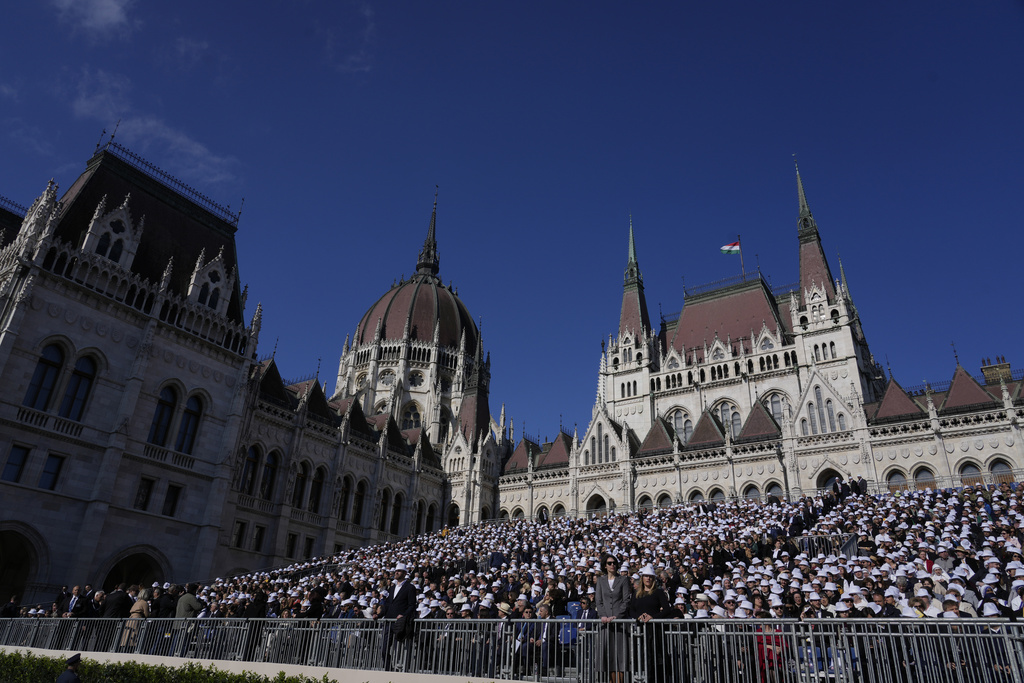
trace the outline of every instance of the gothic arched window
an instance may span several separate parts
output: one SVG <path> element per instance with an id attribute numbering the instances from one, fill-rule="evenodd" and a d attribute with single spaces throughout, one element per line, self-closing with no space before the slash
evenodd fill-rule
<path id="1" fill-rule="evenodd" d="M 274 488 L 278 467 L 278 460 L 276 452 L 270 452 L 267 456 L 264 464 L 260 487 L 260 497 L 265 500 L 272 501 L 273 497 Z"/>
<path id="2" fill-rule="evenodd" d="M 421 425 L 421 420 L 419 408 L 415 403 L 410 403 L 403 412 L 402 421 L 402 430 L 408 429 L 419 428 Z"/>
<path id="3" fill-rule="evenodd" d="M 197 396 L 191 396 L 186 402 L 178 432 L 175 450 L 182 453 L 189 454 L 193 452 L 195 440 L 202 413 L 202 402 Z"/>
<path id="4" fill-rule="evenodd" d="M 56 344 L 51 344 L 44 348 L 37 364 L 24 399 L 23 405 L 38 410 L 46 410 L 58 377 L 62 368 L 64 360 L 64 354 Z"/>
<path id="5" fill-rule="evenodd" d="M 160 391 L 156 410 L 152 421 L 148 439 L 149 443 L 162 447 L 166 445 L 171 420 L 177 405 L 177 395 L 173 388 L 166 387 Z"/>
<path id="6" fill-rule="evenodd" d="M 75 421 L 79 421 L 84 411 L 85 405 L 94 382 L 97 370 L 95 361 L 87 356 L 83 356 L 75 363 L 75 367 L 63 397 L 58 414 L 62 417 Z"/>

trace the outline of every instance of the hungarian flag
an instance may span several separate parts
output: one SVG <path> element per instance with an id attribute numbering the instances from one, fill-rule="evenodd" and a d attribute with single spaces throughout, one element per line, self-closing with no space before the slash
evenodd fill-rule
<path id="1" fill-rule="evenodd" d="M 721 247 L 721 253 L 726 254 L 740 254 L 740 242 L 738 241 L 733 243 L 728 244 Z"/>

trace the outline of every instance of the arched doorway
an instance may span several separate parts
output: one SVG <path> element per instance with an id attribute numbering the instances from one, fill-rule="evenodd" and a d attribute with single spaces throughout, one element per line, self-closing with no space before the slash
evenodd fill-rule
<path id="1" fill-rule="evenodd" d="M 816 488 L 820 490 L 831 489 L 834 482 L 841 476 L 838 472 L 830 468 L 823 471 L 817 478 Z"/>
<path id="2" fill-rule="evenodd" d="M 144 552 L 136 552 L 116 562 L 104 579 L 102 585 L 104 591 L 109 592 L 122 583 L 148 586 L 155 582 L 163 583 L 165 579 L 163 571 L 157 560 Z"/>
<path id="3" fill-rule="evenodd" d="M 548 510 L 545 506 L 541 506 L 535 513 L 535 518 L 538 522 L 543 523 L 547 522 L 549 518 Z"/>
<path id="4" fill-rule="evenodd" d="M 689 499 L 690 502 L 704 502 L 704 496 L 701 491 L 695 491 L 690 494 Z"/>
<path id="5" fill-rule="evenodd" d="M 12 596 L 16 595 L 23 600 L 25 588 L 30 580 L 38 581 L 38 560 L 35 548 L 29 539 L 21 533 L 11 530 L 0 531 L 0 593 L 1 599 L 5 602 Z"/>
<path id="6" fill-rule="evenodd" d="M 645 495 L 638 500 L 637 508 L 641 510 L 649 510 L 653 509 L 653 501 L 649 496 Z"/>
<path id="7" fill-rule="evenodd" d="M 589 516 L 600 516 L 606 514 L 607 510 L 607 505 L 603 497 L 598 494 L 595 494 L 588 500 L 586 509 Z"/>
<path id="8" fill-rule="evenodd" d="M 435 524 L 437 513 L 437 505 L 432 503 L 428 508 L 424 531 L 428 533 L 435 530 Z"/>
<path id="9" fill-rule="evenodd" d="M 563 505 L 559 503 L 555 505 L 552 511 L 552 517 L 561 517 L 565 515 L 566 511 Z"/>
<path id="10" fill-rule="evenodd" d="M 670 495 L 666 493 L 661 495 L 658 500 L 658 507 L 663 508 L 667 508 L 672 506 L 673 501 Z"/>
<path id="11" fill-rule="evenodd" d="M 460 510 L 458 506 L 459 505 L 451 504 L 448 511 L 448 516 L 446 525 L 450 527 L 457 527 L 460 523 Z"/>

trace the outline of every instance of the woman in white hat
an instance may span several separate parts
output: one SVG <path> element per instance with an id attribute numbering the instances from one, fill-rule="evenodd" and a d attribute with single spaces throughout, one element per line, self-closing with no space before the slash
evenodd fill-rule
<path id="1" fill-rule="evenodd" d="M 648 680 L 664 680 L 664 663 L 666 659 L 663 644 L 662 633 L 657 633 L 654 624 L 650 623 L 652 619 L 661 619 L 670 618 L 672 610 L 667 594 L 658 584 L 658 577 L 652 564 L 647 564 L 640 572 L 640 579 L 629 606 L 629 616 L 644 626 L 646 638 L 645 657 Z"/>

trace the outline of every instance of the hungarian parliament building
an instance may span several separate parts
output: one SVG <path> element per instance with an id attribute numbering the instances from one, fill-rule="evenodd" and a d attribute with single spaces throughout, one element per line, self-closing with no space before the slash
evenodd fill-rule
<path id="1" fill-rule="evenodd" d="M 797 172 L 799 285 L 776 291 L 756 272 L 685 292 L 678 315 L 652 326 L 631 226 L 618 327 L 603 344 L 591 421 L 583 433 L 562 433 L 546 444 L 520 436 L 489 394 L 491 360 L 472 316 L 454 290 L 439 278 L 443 230 L 438 235 L 435 204 L 422 245 L 406 245 L 416 270 L 371 302 L 343 347 L 333 388 L 313 379 L 285 382 L 273 357 L 258 350 L 263 309 L 247 305 L 247 291 L 239 281 L 235 237 L 239 217 L 112 140 L 98 147 L 81 175 L 62 193 L 51 181 L 28 208 L 0 197 L 0 458 L 4 467 L 0 481 L 0 595 L 49 601 L 63 584 L 191 580 L 245 572 L 483 520 L 602 514 L 690 501 L 813 494 L 840 477 L 864 477 L 871 492 L 1017 479 L 1024 464 L 1022 375 L 1000 356 L 972 372 L 956 363 L 945 383 L 905 388 L 884 373 L 872 354 L 844 272 L 833 272 Z"/>

